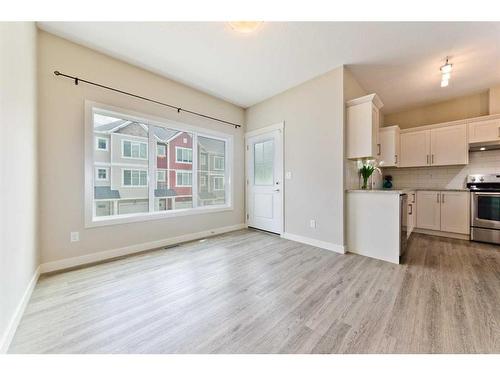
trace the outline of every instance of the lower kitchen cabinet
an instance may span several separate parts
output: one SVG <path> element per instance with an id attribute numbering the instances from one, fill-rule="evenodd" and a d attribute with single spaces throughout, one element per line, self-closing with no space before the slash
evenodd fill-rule
<path id="1" fill-rule="evenodd" d="M 439 231 L 441 227 L 440 218 L 441 217 L 440 210 L 440 191 L 417 191 L 417 228 L 433 230 Z"/>
<path id="2" fill-rule="evenodd" d="M 470 202 L 469 204 L 470 193 L 464 192 L 442 191 L 441 194 L 441 231 L 456 233 L 469 234 L 470 230 Z"/>
<path id="3" fill-rule="evenodd" d="M 470 208 L 468 192 L 454 191 L 417 191 L 417 228 L 461 234 L 469 234 L 470 229 L 469 222 L 469 213 Z"/>

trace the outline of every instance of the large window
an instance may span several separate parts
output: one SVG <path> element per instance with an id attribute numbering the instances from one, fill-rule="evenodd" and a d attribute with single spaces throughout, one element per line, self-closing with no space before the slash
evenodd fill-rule
<path id="1" fill-rule="evenodd" d="M 209 210 L 231 209 L 231 167 L 232 137 L 221 133 L 210 132 L 187 125 L 140 116 L 128 113 L 124 110 L 88 103 L 86 116 L 88 136 L 86 148 L 90 165 L 86 170 L 93 173 L 86 173 L 86 225 L 90 226 L 146 220 L 178 215 L 195 214 Z"/>

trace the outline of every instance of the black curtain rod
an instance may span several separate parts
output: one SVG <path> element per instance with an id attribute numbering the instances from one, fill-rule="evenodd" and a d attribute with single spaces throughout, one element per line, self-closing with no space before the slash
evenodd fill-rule
<path id="1" fill-rule="evenodd" d="M 65 74 L 58 71 L 54 71 L 54 75 L 65 77 L 74 80 L 75 85 L 77 85 L 81 82 L 85 83 L 116 92 L 133 97 L 147 101 L 174 109 L 179 113 L 182 111 L 193 115 L 220 122 L 237 128 L 241 127 L 241 125 L 217 118 L 193 111 L 169 104 L 135 94 L 104 85 L 94 82 L 83 79 Z"/>

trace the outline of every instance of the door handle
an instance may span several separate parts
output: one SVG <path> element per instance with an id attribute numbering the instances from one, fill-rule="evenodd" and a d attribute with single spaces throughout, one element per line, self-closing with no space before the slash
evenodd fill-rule
<path id="1" fill-rule="evenodd" d="M 429 155 L 426 155 L 426 164 L 429 164 Z"/>
<path id="2" fill-rule="evenodd" d="M 380 156 L 381 154 L 381 144 L 377 144 L 378 150 L 378 151 L 377 155 Z"/>
<path id="3" fill-rule="evenodd" d="M 432 154 L 431 157 L 431 164 L 434 164 L 434 154 Z"/>
<path id="4" fill-rule="evenodd" d="M 272 190 L 275 192 L 279 192 L 281 190 L 278 188 Z"/>
<path id="5" fill-rule="evenodd" d="M 413 197 L 412 202 L 413 203 L 415 203 L 416 197 L 415 193 L 412 193 L 412 199 Z"/>
<path id="6" fill-rule="evenodd" d="M 440 193 L 437 193 L 437 203 L 440 203 Z"/>
<path id="7" fill-rule="evenodd" d="M 443 197 L 445 197 L 444 193 L 442 194 L 441 203 L 445 203 L 445 198 Z"/>
<path id="8" fill-rule="evenodd" d="M 395 164 L 399 163 L 398 162 L 398 155 L 395 155 Z"/>
<path id="9" fill-rule="evenodd" d="M 409 204 L 409 206 L 410 210 L 408 214 L 411 215 L 412 215 L 412 204 Z"/>

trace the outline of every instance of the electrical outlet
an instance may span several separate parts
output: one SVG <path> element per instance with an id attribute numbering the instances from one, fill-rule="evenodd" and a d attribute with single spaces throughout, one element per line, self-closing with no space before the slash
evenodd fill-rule
<path id="1" fill-rule="evenodd" d="M 79 232 L 71 232 L 70 235 L 70 241 L 73 242 L 78 242 L 79 240 Z"/>
<path id="2" fill-rule="evenodd" d="M 313 219 L 311 219 L 310 222 L 310 228 L 316 228 L 316 221 Z"/>
<path id="3" fill-rule="evenodd" d="M 292 179 L 292 173 L 291 171 L 287 171 L 285 174 L 285 179 L 290 180 Z"/>

